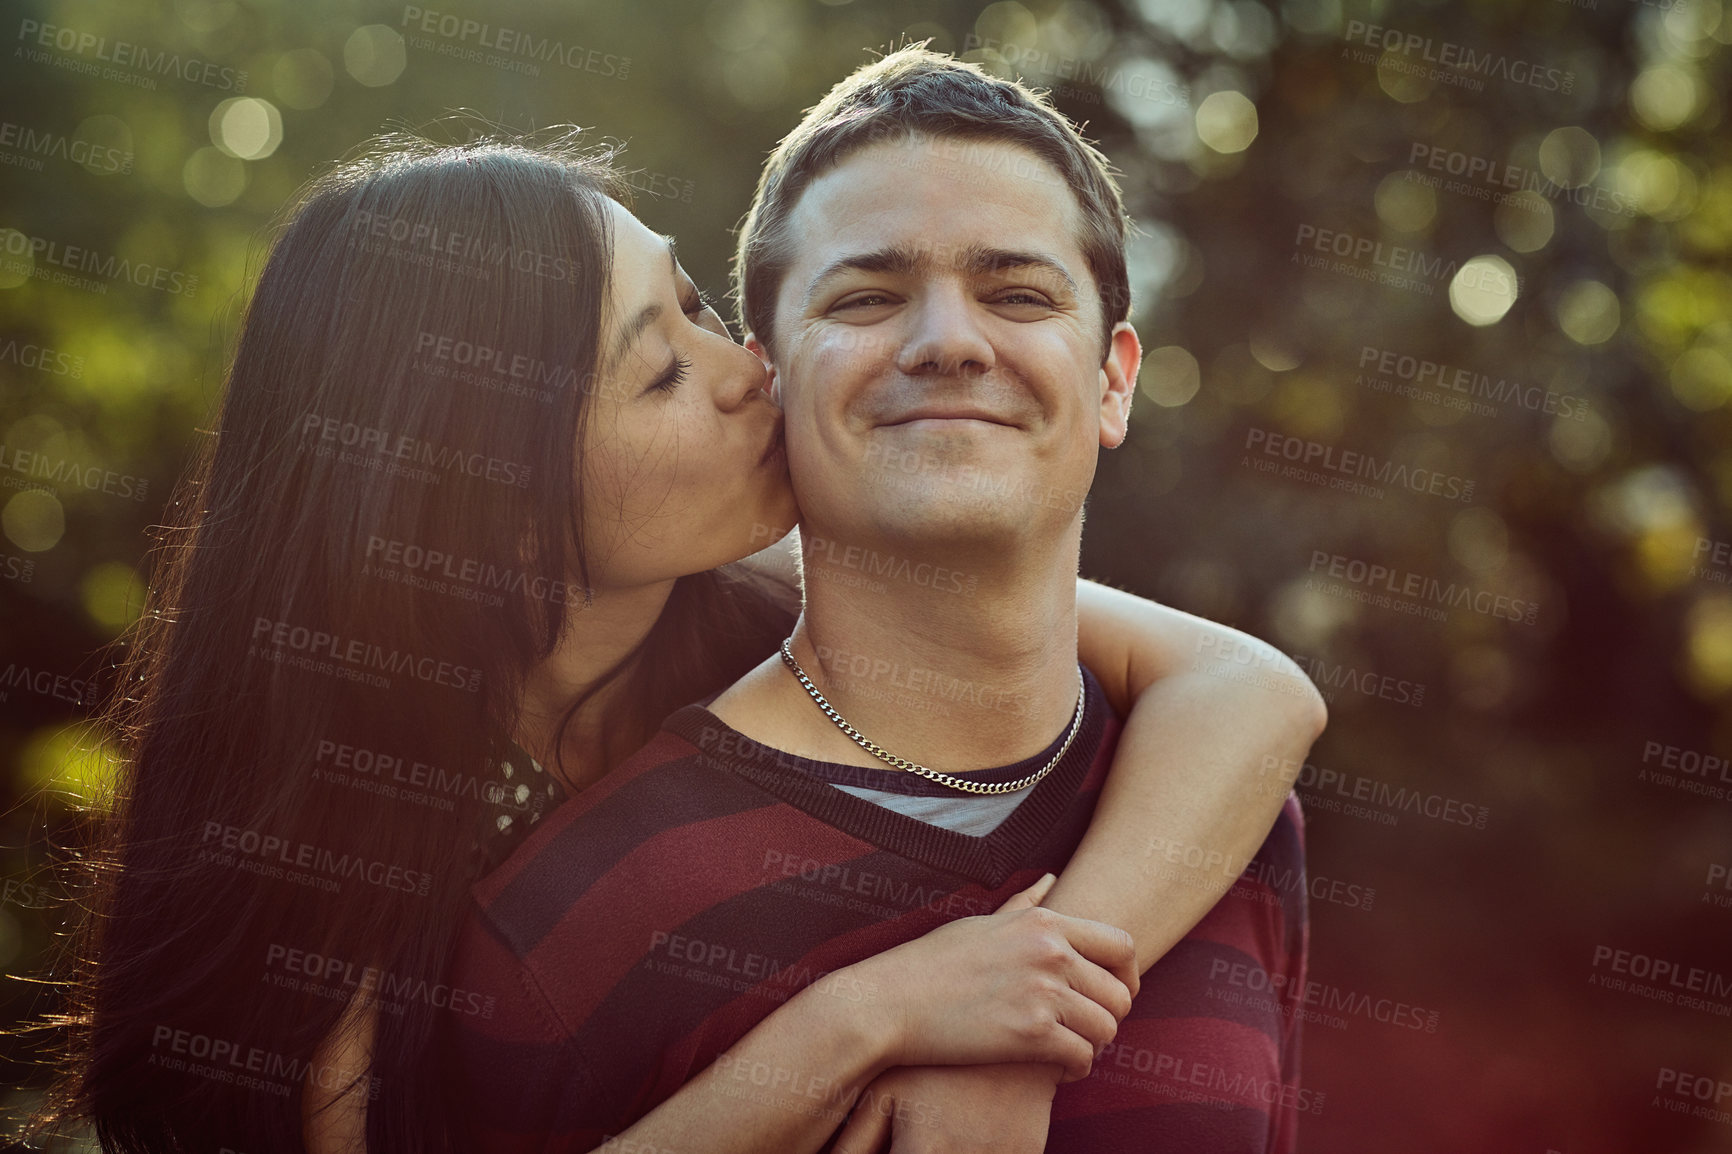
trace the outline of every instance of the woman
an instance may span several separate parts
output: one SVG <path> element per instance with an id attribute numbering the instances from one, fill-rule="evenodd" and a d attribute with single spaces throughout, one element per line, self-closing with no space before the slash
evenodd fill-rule
<path id="1" fill-rule="evenodd" d="M 56 1109 L 93 1120 L 106 1149 L 273 1149 L 337 1148 L 363 1130 L 370 1150 L 461 1149 L 441 1086 L 441 1023 L 486 1008 L 441 983 L 469 888 L 558 797 L 589 785 L 649 737 L 665 713 L 726 686 L 786 636 L 792 608 L 764 575 L 723 570 L 796 517 L 761 364 L 735 343 L 671 258 L 657 308 L 621 318 L 610 297 L 609 251 L 624 186 L 603 157 L 580 153 L 570 141 L 449 147 L 390 137 L 311 184 L 278 237 L 246 314 L 214 437 L 178 496 L 149 610 L 132 638 L 112 716 L 126 753 L 83 946 L 73 1049 Z M 1161 678 L 1196 653 L 1206 625 L 1106 591 L 1084 603 L 1083 653 L 1123 711 L 1141 693 L 1096 823 L 1124 840 L 1091 852 L 1141 860 L 1149 814 L 1126 813 L 1123 799 L 1176 796 L 1185 838 L 1250 855 L 1281 801 L 1243 796 L 1265 753 L 1301 754 L 1322 724 L 1314 694 L 1265 700 L 1197 674 Z M 900 1037 L 925 1062 L 1070 1061 L 1105 1038 L 1146 960 L 1096 923 L 1019 910 L 947 927 L 903 948 L 896 965 L 935 984 L 988 939 L 1007 993 L 965 1038 L 940 1021 L 915 1021 Z M 1140 944 L 1176 940 L 1218 895 L 1125 870 L 1120 905 Z M 1017 966 L 1015 943 L 1047 938 L 1062 926 L 1064 983 L 1094 1006 L 1091 1025 L 1065 1033 L 1050 1012 L 1029 1043 L 1030 981 L 1052 976 L 1051 959 Z M 637 325 L 659 326 L 674 354 L 665 364 L 614 366 L 608 353 Z M 778 1035 L 777 1014 L 753 1033 L 770 1050 L 811 1039 Z M 1235 773 L 1199 772 L 1202 753 L 1226 750 Z"/>

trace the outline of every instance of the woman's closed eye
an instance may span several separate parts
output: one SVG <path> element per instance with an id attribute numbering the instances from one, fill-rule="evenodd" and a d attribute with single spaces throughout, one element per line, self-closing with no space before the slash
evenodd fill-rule
<path id="1" fill-rule="evenodd" d="M 693 363 L 688 359 L 676 354 L 671 364 L 645 389 L 646 393 L 652 392 L 673 393 L 685 379 Z"/>

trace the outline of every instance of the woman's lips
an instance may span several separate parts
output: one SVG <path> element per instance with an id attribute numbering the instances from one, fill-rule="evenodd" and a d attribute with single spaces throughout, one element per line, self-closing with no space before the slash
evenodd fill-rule
<path id="1" fill-rule="evenodd" d="M 759 465 L 765 466 L 785 456 L 784 429 L 779 423 L 771 440 L 765 451 L 760 458 Z"/>

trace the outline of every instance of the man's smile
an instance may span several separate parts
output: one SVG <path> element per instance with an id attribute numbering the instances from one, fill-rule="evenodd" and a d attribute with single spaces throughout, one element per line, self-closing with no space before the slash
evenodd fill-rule
<path id="1" fill-rule="evenodd" d="M 882 422 L 883 427 L 917 426 L 944 423 L 960 422 L 1008 427 L 1018 427 L 1014 421 L 983 408 L 973 406 L 941 405 L 927 405 L 897 416 L 892 420 Z"/>

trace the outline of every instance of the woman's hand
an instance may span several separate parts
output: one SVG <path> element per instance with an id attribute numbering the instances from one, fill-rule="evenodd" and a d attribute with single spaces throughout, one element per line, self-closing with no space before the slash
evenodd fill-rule
<path id="1" fill-rule="evenodd" d="M 891 994 L 887 1066 L 1047 1063 L 1063 1067 L 1065 1082 L 1087 1077 L 1097 1050 L 1113 1039 L 1138 986 L 1134 947 L 1129 934 L 1105 923 L 1067 916 L 1038 906 L 1055 880 L 1050 873 L 989 915 L 963 918 L 838 972 Z"/>
<path id="2" fill-rule="evenodd" d="M 948 1141 L 1010 1093 L 1021 1094 L 981 1131 L 1007 1135 L 1006 1150 L 1035 1149 L 1058 1081 L 1086 1077 L 1098 1047 L 1111 1040 L 1132 1002 L 1134 948 L 1128 934 L 1112 926 L 1037 908 L 1055 880 L 1050 873 L 987 916 L 958 919 L 909 942 L 824 976 L 778 1007 L 676 1093 L 593 1154 L 627 1148 L 813 1154 L 831 1139 L 852 1108 L 860 1143 L 883 1137 L 873 1118 L 903 1126 L 907 1149 L 945 1150 Z M 925 1066 L 897 1076 L 875 1084 L 892 1067 Z M 960 1072 L 955 1079 L 933 1079 L 933 1067 Z M 949 1126 L 923 1126 L 943 1115 L 955 1117 Z M 998 1079 L 982 1090 L 981 1078 Z M 870 1099 L 856 1101 L 866 1086 Z"/>

